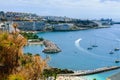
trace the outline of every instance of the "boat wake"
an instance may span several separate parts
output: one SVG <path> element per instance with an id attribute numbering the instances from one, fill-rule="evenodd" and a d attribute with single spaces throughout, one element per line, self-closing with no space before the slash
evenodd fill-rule
<path id="1" fill-rule="evenodd" d="M 112 59 L 113 58 L 109 57 L 98 55 L 88 51 L 80 46 L 80 41 L 83 39 L 79 38 L 81 39 L 77 39 L 75 42 L 75 45 L 79 50 L 92 56 L 98 59 L 103 59 L 108 61 L 112 61 Z"/>

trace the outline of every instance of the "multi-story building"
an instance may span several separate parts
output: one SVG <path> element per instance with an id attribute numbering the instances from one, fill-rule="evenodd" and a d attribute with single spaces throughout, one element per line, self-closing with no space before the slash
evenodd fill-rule
<path id="1" fill-rule="evenodd" d="M 10 33 L 14 31 L 13 24 L 13 22 L 1 22 L 0 25 L 0 30 L 4 32 L 9 32 Z"/>
<path id="2" fill-rule="evenodd" d="M 6 13 L 2 11 L 0 13 L 0 19 L 1 21 L 5 20 L 10 21 L 29 21 L 30 20 L 35 21 L 39 19 L 39 16 L 35 14 L 28 13 L 14 12 L 6 12 Z"/>
<path id="3" fill-rule="evenodd" d="M 60 30 L 71 30 L 72 28 L 73 26 L 74 28 L 74 24 L 70 23 L 63 23 L 59 24 L 55 24 L 54 23 L 53 28 L 55 31 Z"/>
<path id="4" fill-rule="evenodd" d="M 35 22 L 36 21 L 31 22 L 27 21 L 19 21 L 15 22 L 18 23 L 18 27 L 20 30 L 27 31 L 43 31 L 44 30 L 46 25 L 45 22 L 41 21 Z"/>

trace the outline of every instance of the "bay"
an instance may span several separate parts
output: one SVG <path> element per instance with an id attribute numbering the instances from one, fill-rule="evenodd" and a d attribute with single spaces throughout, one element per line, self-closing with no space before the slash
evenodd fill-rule
<path id="1" fill-rule="evenodd" d="M 49 55 L 51 59 L 50 60 L 48 63 L 50 66 L 55 67 L 61 68 L 66 69 L 64 68 L 75 70 L 89 70 L 103 67 L 108 66 L 118 66 L 120 65 L 119 63 L 117 64 L 116 65 L 115 60 L 119 58 L 120 60 L 120 51 L 115 51 L 114 54 L 110 55 L 109 53 L 112 49 L 114 51 L 115 48 L 120 48 L 120 25 L 113 25 L 109 28 L 93 29 L 77 31 L 61 32 L 41 32 L 37 34 L 39 37 L 43 37 L 44 38 L 52 41 L 58 45 L 62 50 L 63 51 L 57 54 L 46 54 L 42 53 L 42 51 L 44 47 L 39 45 L 30 45 L 25 47 L 24 50 L 25 54 L 27 52 L 38 53 L 44 58 L 47 56 L 45 55 Z M 92 80 L 93 78 L 97 78 L 97 80 L 104 80 L 109 76 L 120 71 L 120 70 L 116 70 L 112 71 L 104 73 L 92 75 L 90 76 L 85 76 L 89 79 L 87 80 Z M 95 44 L 99 47 L 93 47 L 92 50 L 88 50 L 87 48 Z"/>

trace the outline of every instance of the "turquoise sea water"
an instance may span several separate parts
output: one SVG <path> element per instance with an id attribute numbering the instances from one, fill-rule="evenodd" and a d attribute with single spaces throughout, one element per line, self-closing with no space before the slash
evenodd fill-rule
<path id="1" fill-rule="evenodd" d="M 61 68 L 65 68 L 75 70 L 83 70 L 94 69 L 106 66 L 116 66 L 120 65 L 120 63 L 116 64 L 114 61 L 117 59 L 120 59 L 120 51 L 113 52 L 115 53 L 111 55 L 108 53 L 115 48 L 116 48 L 120 47 L 120 25 L 114 25 L 110 27 L 112 28 L 93 29 L 87 30 L 76 31 L 64 32 L 46 32 L 38 33 L 38 37 L 39 36 L 52 41 L 56 43 L 62 50 L 63 51 L 57 54 L 46 54 L 42 53 L 43 47 L 44 46 L 37 45 L 33 45 L 27 46 L 24 48 L 24 52 L 26 52 L 39 53 L 42 57 L 46 57 L 44 56 L 49 55 L 51 59 L 48 63 L 49 63 L 50 66 Z M 108 72 L 99 74 L 98 74 L 87 76 L 88 80 L 93 80 L 93 78 L 96 78 L 98 80 L 104 80 L 109 76 L 120 71 L 120 70 L 116 70 Z M 92 50 L 88 50 L 86 49 L 92 45 L 93 44 L 95 44 L 99 46 L 94 48 Z M 80 41 L 79 43 L 79 39 L 81 39 Z"/>

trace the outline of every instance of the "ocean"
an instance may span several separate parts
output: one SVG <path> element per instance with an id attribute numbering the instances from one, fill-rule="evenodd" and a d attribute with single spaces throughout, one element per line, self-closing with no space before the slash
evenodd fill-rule
<path id="1" fill-rule="evenodd" d="M 50 56 L 50 60 L 48 63 L 50 66 L 64 69 L 79 70 L 89 70 L 103 67 L 108 66 L 119 66 L 120 64 L 120 63 L 115 63 L 115 59 L 116 60 L 120 59 L 120 51 L 114 51 L 115 48 L 120 48 L 120 25 L 113 25 L 109 28 L 93 29 L 76 31 L 60 32 L 41 32 L 37 34 L 39 37 L 43 37 L 44 38 L 52 41 L 58 45 L 61 48 L 62 52 L 55 54 L 48 54 L 42 53 L 44 46 L 38 45 L 31 45 L 24 47 L 24 52 L 30 52 L 34 54 L 38 53 L 39 54 L 44 58 L 46 57 L 46 55 Z M 113 70 L 115 71 L 111 71 L 103 73 L 88 76 L 84 76 L 89 80 L 93 80 L 95 78 L 98 80 L 105 80 L 107 77 L 120 71 L 120 70 Z M 97 45 L 99 47 L 92 47 L 92 49 L 90 50 L 87 49 L 93 45 Z M 111 50 L 112 52 L 113 50 L 114 54 L 109 54 Z"/>

